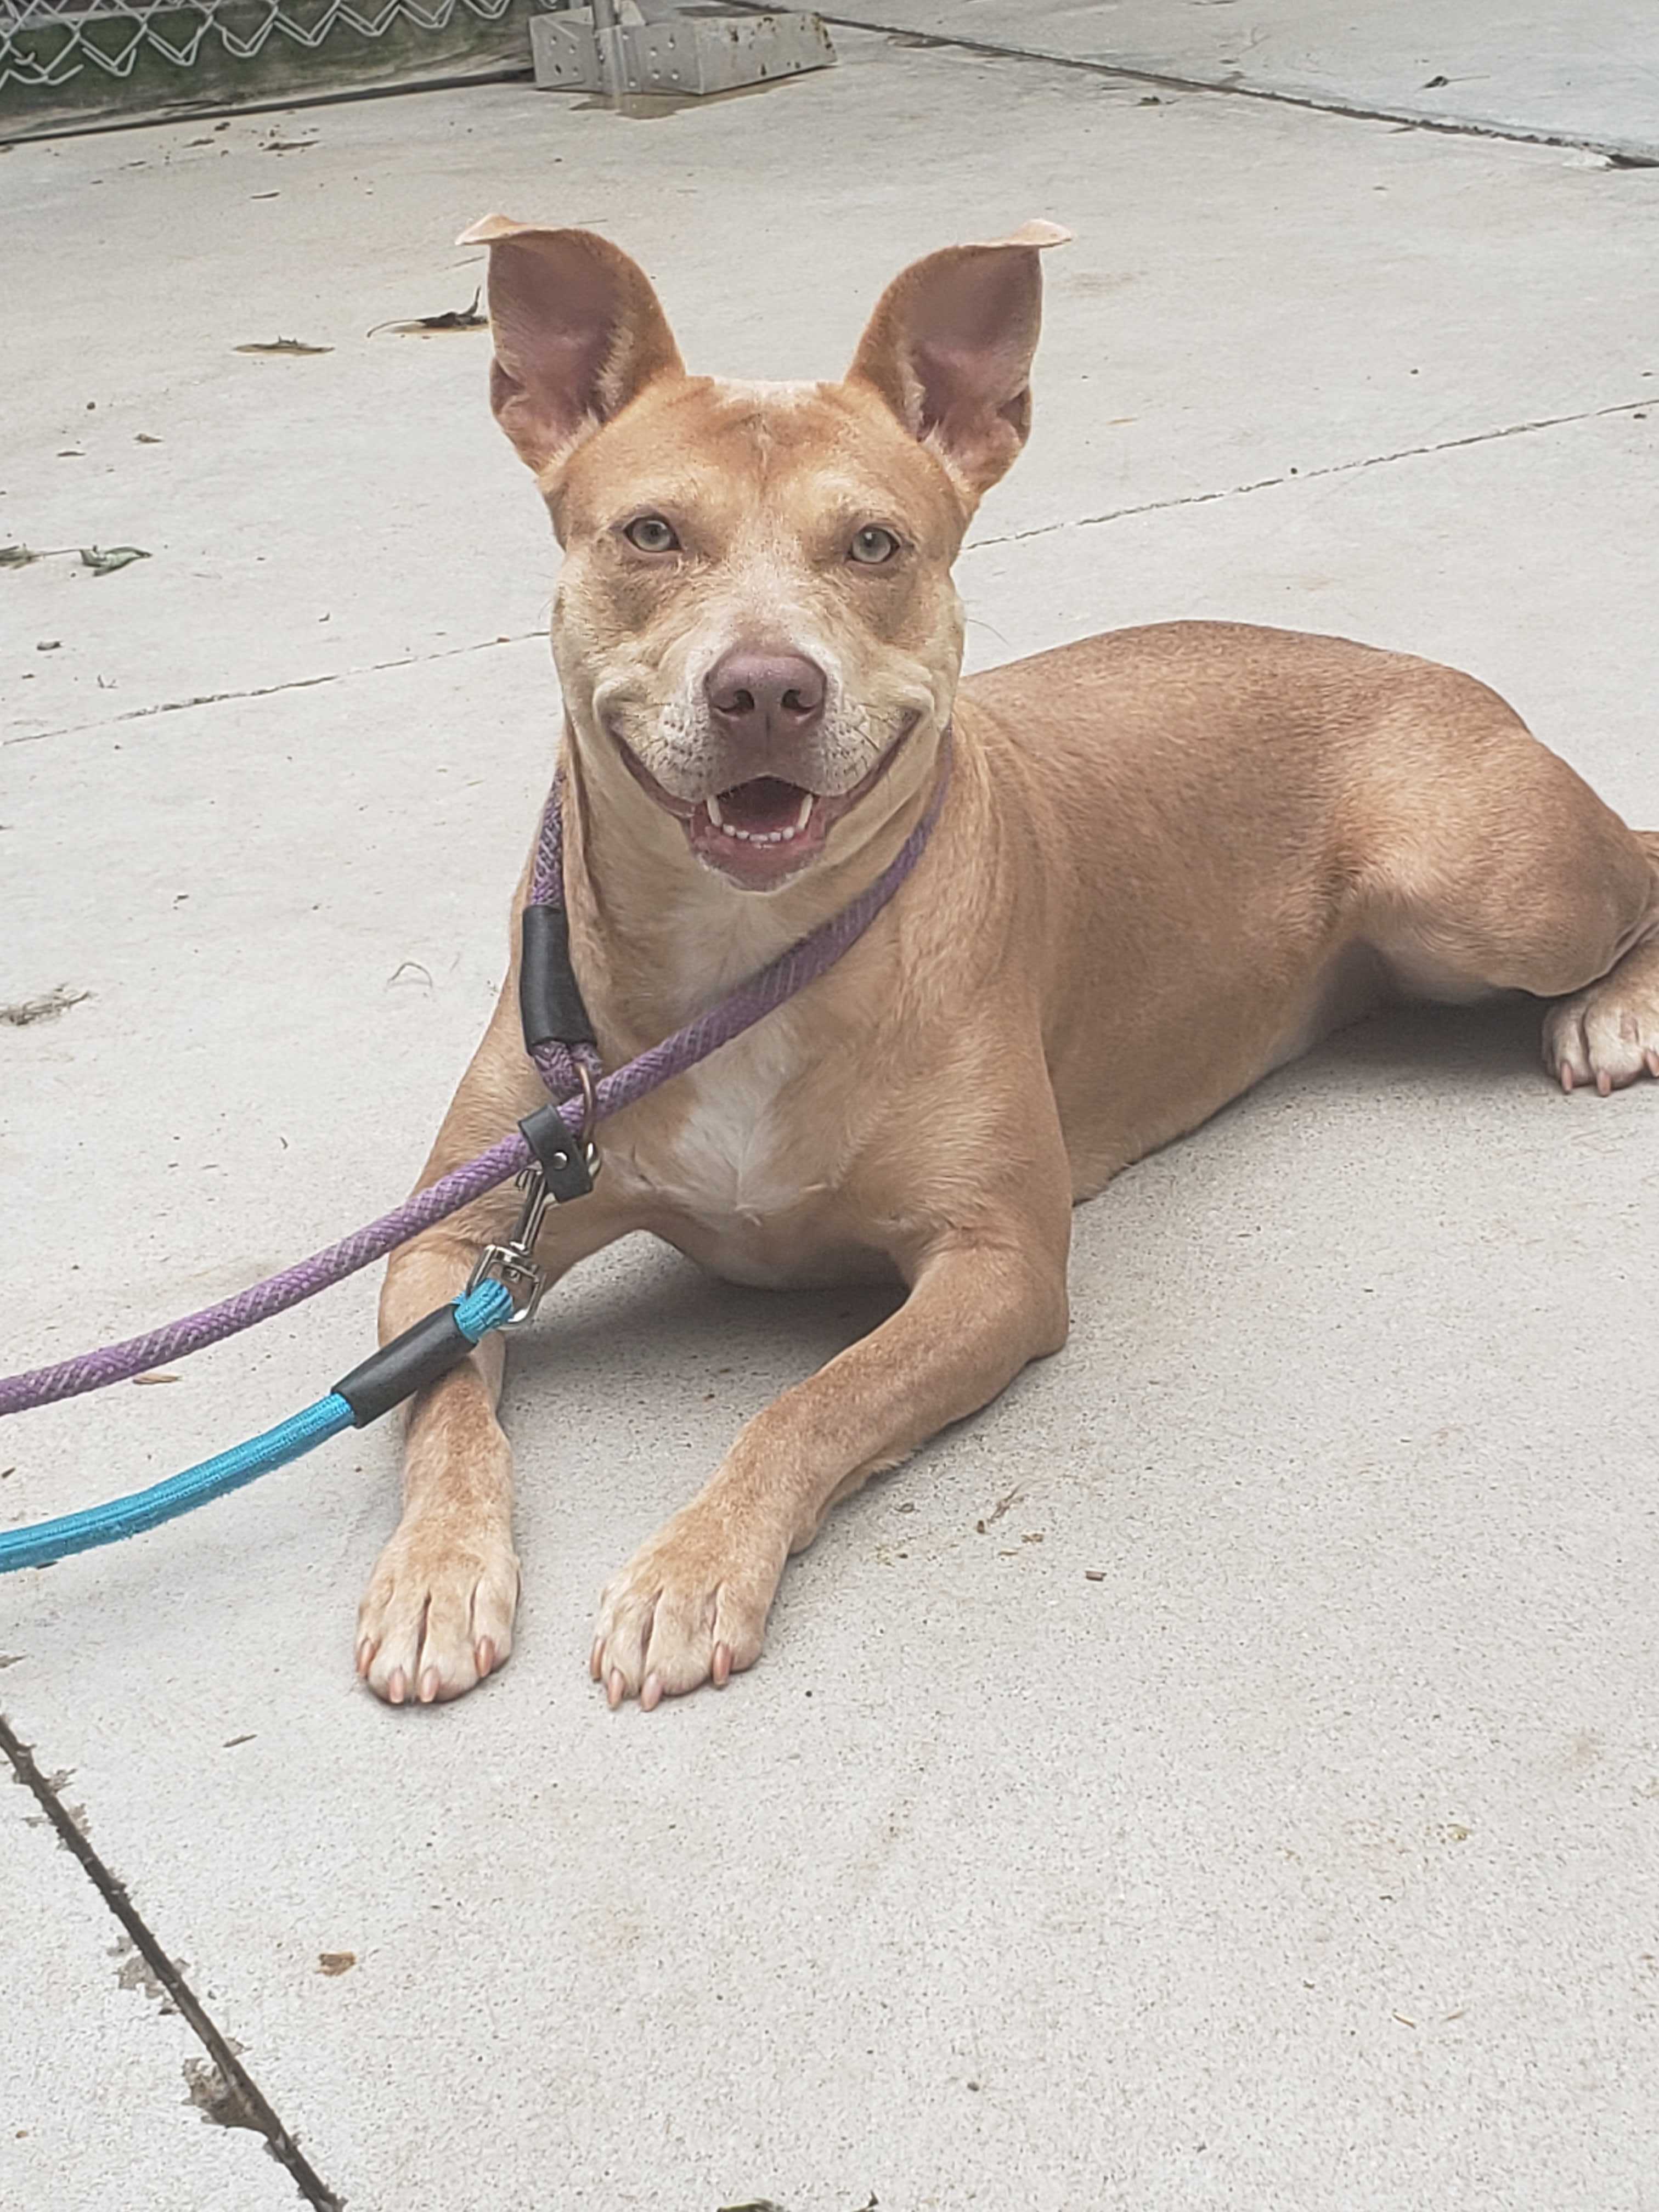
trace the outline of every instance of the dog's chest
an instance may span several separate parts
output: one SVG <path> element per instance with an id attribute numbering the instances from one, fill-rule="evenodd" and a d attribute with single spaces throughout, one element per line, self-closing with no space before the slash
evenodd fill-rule
<path id="1" fill-rule="evenodd" d="M 799 1071 L 799 1055 L 785 1016 L 775 1015 L 684 1078 L 679 1103 L 684 1117 L 662 1145 L 657 1196 L 715 1222 L 732 1215 L 756 1223 L 793 1207 L 799 1188 L 786 1170 L 784 1133 L 780 1116 L 782 1095 Z"/>
<path id="2" fill-rule="evenodd" d="M 655 1127 L 641 1131 L 615 1164 L 617 1179 L 648 1225 L 719 1273 L 738 1281 L 773 1287 L 803 1279 L 817 1247 L 810 1214 L 821 1187 L 801 1171 L 799 1146 L 790 1141 L 781 1102 L 800 1066 L 792 1037 L 757 1034 L 725 1048 L 711 1062 L 679 1078 Z"/>
<path id="3" fill-rule="evenodd" d="M 810 1073 L 810 1045 L 796 1012 L 786 1005 L 665 1087 L 658 1110 L 643 1112 L 629 1139 L 607 1149 L 607 1170 L 652 1225 L 673 1237 L 683 1225 L 699 1259 L 738 1279 L 769 1284 L 787 1281 L 796 1273 L 805 1212 L 823 1189 L 823 1166 L 814 1158 L 801 1079 Z M 763 944 L 738 948 L 720 963 L 720 991 L 755 971 L 774 949 Z"/>

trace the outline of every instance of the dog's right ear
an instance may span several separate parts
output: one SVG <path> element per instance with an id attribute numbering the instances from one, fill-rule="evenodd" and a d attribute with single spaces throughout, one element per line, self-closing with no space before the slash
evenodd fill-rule
<path id="1" fill-rule="evenodd" d="M 584 436 L 617 415 L 655 378 L 682 372 L 681 356 L 651 284 L 635 263 L 609 241 L 585 229 L 539 229 L 495 214 L 464 232 L 458 243 L 489 246 L 488 298 L 495 349 L 490 395 L 495 417 L 526 465 L 538 476 L 561 461 Z"/>

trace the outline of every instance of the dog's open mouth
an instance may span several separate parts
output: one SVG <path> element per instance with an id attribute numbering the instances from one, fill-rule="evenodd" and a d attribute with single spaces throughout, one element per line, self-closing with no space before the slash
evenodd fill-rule
<path id="1" fill-rule="evenodd" d="M 821 848 L 836 803 L 799 785 L 777 777 L 763 776 L 737 784 L 696 804 L 687 823 L 690 842 L 699 856 L 744 880 L 773 879 L 793 872 Z"/>
<path id="2" fill-rule="evenodd" d="M 679 818 L 696 855 L 746 889 L 768 889 L 782 883 L 819 855 L 831 828 L 884 775 L 918 717 L 913 717 L 896 742 L 857 785 L 843 793 L 822 793 L 781 777 L 763 775 L 741 781 L 695 802 L 678 798 L 658 782 L 624 741 L 618 746 L 634 777 L 663 809 Z"/>
<path id="3" fill-rule="evenodd" d="M 809 828 L 817 796 L 804 787 L 779 778 L 763 776 L 729 787 L 725 793 L 712 796 L 702 804 L 710 826 L 727 836 L 741 842 L 790 842 Z"/>

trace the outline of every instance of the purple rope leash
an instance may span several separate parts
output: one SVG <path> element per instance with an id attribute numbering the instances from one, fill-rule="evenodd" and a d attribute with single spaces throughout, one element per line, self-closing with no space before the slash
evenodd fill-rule
<path id="1" fill-rule="evenodd" d="M 117 1382 L 228 1338 L 298 1304 L 363 1268 L 510 1178 L 532 1159 L 526 1139 L 516 1131 L 378 1219 L 232 1297 L 141 1335 L 0 1380 L 0 1417 L 38 1407 Z M 596 1084 L 596 1112 L 602 1118 L 619 1111 L 718 1050 L 827 971 L 866 929 L 915 867 L 939 818 L 949 781 L 949 749 L 926 811 L 887 869 L 842 911 L 796 943 L 708 1012 Z M 544 811 L 530 896 L 531 903 L 563 905 L 562 848 L 557 782 Z M 536 1055 L 537 1066 L 574 1137 L 580 1131 L 582 1102 L 574 1064 L 566 1048 L 546 1045 Z"/>
<path id="2" fill-rule="evenodd" d="M 550 790 L 542 819 L 527 904 L 561 908 L 564 907 L 562 787 L 556 778 Z M 597 1049 L 591 1046 L 569 1047 L 552 1041 L 531 1048 L 531 1055 L 551 1098 L 562 1105 L 574 1097 L 580 1086 L 580 1064 L 595 1086 L 597 1112 L 606 1110 L 598 1105 L 602 1066 Z"/>

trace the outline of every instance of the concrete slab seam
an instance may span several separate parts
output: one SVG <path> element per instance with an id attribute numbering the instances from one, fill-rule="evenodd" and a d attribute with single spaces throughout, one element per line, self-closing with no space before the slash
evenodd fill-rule
<path id="1" fill-rule="evenodd" d="M 1559 416 L 1531 419 L 1461 436 L 1216 489 L 1037 525 L 1021 531 L 970 540 L 963 550 L 972 552 L 1150 514 L 1218 501 L 1292 483 L 1302 483 L 1595 420 L 1639 413 L 1655 404 L 1653 395 Z M 355 668 L 289 679 L 273 684 L 199 695 L 161 702 L 100 720 L 0 738 L 0 749 L 36 744 L 219 703 L 231 703 L 352 680 L 357 678 L 542 640 L 546 633 L 540 629 L 471 642 L 432 653 L 406 655 Z"/>
<path id="2" fill-rule="evenodd" d="M 62 1844 L 75 1857 L 169 2000 L 197 2036 L 239 2107 L 239 2123 L 264 2136 L 270 2155 L 288 2171 L 302 2197 L 318 2212 L 344 2212 L 344 2200 L 326 2186 L 246 2069 L 236 2051 L 137 1911 L 124 1884 L 106 1864 L 68 1813 L 27 1747 L 0 1714 L 0 1749 L 12 1766 L 15 1781 L 33 1796 Z"/>
<path id="3" fill-rule="evenodd" d="M 528 84 L 534 73 L 526 66 L 488 70 L 483 72 L 427 79 L 415 84 L 365 85 L 338 92 L 295 93 L 285 99 L 169 101 L 162 107 L 133 116 L 82 121 L 15 137 L 0 134 L 0 146 L 32 145 L 148 130 L 180 123 L 195 124 L 222 116 L 237 118 L 276 113 L 284 115 L 300 111 L 472 89 L 502 83 Z"/>
<path id="4" fill-rule="evenodd" d="M 963 550 L 973 551 L 1051 535 L 1069 529 L 1097 526 L 1129 517 L 1214 502 L 1293 483 L 1298 484 L 1591 421 L 1638 413 L 1659 404 L 1659 395 L 1563 416 L 1539 418 L 1462 436 L 1252 481 L 1247 483 L 1121 507 L 1097 514 L 1042 524 L 1001 536 L 972 540 Z"/>
<path id="5" fill-rule="evenodd" d="M 1352 119 L 1389 123 L 1404 129 L 1522 144 L 1538 144 L 1601 155 L 1612 165 L 1621 167 L 1659 167 L 1659 158 L 1632 154 L 1626 146 L 1568 134 L 1419 115 L 1406 109 L 1363 106 L 1219 79 L 1192 78 L 1026 47 L 1000 45 L 883 23 L 872 18 L 842 18 L 819 11 L 830 27 L 883 33 L 915 47 L 955 51 L 992 60 L 1021 60 L 1188 94 L 1214 94 Z M 733 0 L 733 3 L 751 12 L 765 12 L 765 0 Z"/>
<path id="6" fill-rule="evenodd" d="M 236 702 L 347 681 L 356 678 L 417 665 L 546 638 L 544 629 L 499 636 L 435 652 L 406 655 L 376 663 L 241 690 L 233 690 L 156 702 L 101 720 L 0 738 L 0 749 L 47 741 L 215 704 Z"/>

